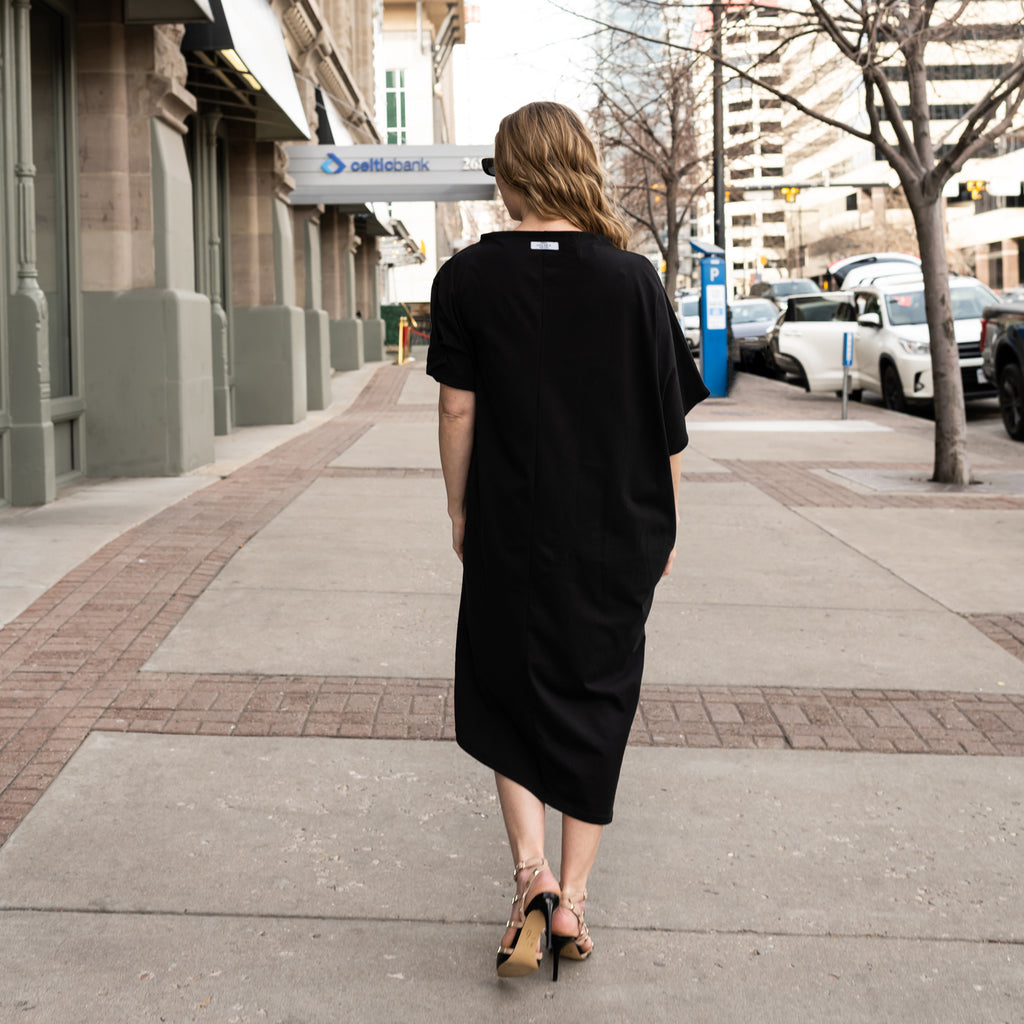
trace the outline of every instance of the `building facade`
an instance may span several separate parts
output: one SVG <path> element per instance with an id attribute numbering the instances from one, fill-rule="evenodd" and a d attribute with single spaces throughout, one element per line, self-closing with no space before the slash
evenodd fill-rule
<path id="1" fill-rule="evenodd" d="M 787 265 L 793 275 L 819 276 L 834 259 L 860 251 L 918 251 L 913 221 L 894 172 L 870 144 L 787 108 L 784 115 L 785 175 L 789 181 L 822 183 L 825 187 L 802 189 L 795 203 L 787 206 Z M 948 258 L 952 271 L 975 274 L 995 288 L 1013 287 L 1020 282 L 1020 256 L 1024 238 L 1024 123 L 994 141 L 975 159 L 968 161 L 944 190 Z M 932 42 L 927 49 L 930 134 L 939 155 L 958 138 L 964 120 L 1016 56 L 1024 26 L 1021 4 L 996 0 L 961 12 L 952 4 L 939 5 L 936 18 L 946 13 L 962 14 L 961 24 L 943 40 Z M 815 41 L 810 36 L 786 50 L 785 88 L 808 104 L 860 129 L 868 126 L 860 71 L 829 44 L 812 53 Z M 911 132 L 905 71 L 894 53 L 885 73 Z"/>
<path id="2" fill-rule="evenodd" d="M 283 144 L 296 141 L 353 143 L 381 141 L 375 120 L 373 42 L 383 14 L 378 0 L 0 0 L 0 184 L 0 266 L 5 286 L 0 291 L 0 503 L 31 505 L 53 500 L 62 484 L 80 476 L 176 475 L 213 460 L 214 437 L 244 425 L 295 422 L 330 403 L 329 374 L 382 356 L 384 324 L 379 318 L 378 240 L 388 232 L 367 207 L 297 207 L 288 202 L 291 185 Z"/>
<path id="3" fill-rule="evenodd" d="M 382 30 L 377 66 L 377 106 L 386 143 L 399 146 L 451 144 L 455 142 L 452 49 L 465 41 L 466 10 L 464 0 L 384 0 Z M 439 264 L 452 255 L 456 241 L 463 233 L 456 203 L 398 202 L 387 205 L 388 217 L 398 219 L 421 248 L 423 261 L 402 260 L 389 275 L 389 301 L 410 303 L 429 301 L 432 280 Z"/>

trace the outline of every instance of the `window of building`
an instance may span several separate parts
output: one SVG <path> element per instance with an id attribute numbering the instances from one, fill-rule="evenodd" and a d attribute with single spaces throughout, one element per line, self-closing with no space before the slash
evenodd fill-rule
<path id="1" fill-rule="evenodd" d="M 749 227 L 753 226 L 753 215 L 734 215 L 732 218 L 732 227 Z"/>
<path id="2" fill-rule="evenodd" d="M 762 141 L 760 148 L 762 155 L 775 155 L 780 154 L 784 151 L 781 143 L 770 142 Z"/>
<path id="3" fill-rule="evenodd" d="M 743 100 L 729 103 L 728 108 L 729 112 L 740 112 L 752 109 L 752 100 L 750 99 Z"/>
<path id="4" fill-rule="evenodd" d="M 846 196 L 845 207 L 848 212 L 855 212 L 858 208 L 858 197 L 856 193 L 852 193 Z"/>
<path id="5" fill-rule="evenodd" d="M 762 110 L 773 109 L 781 109 L 782 101 L 776 97 L 770 97 L 768 98 L 762 98 L 760 102 L 760 107 Z"/>
<path id="6" fill-rule="evenodd" d="M 30 9 L 32 141 L 36 172 L 34 180 L 35 202 L 36 264 L 39 285 L 46 298 L 48 317 L 50 388 L 56 475 L 61 477 L 81 470 L 81 409 L 78 354 L 72 303 L 71 222 L 69 218 L 71 164 L 68 139 L 69 95 L 69 35 L 66 17 L 56 8 L 38 1 Z"/>
<path id="7" fill-rule="evenodd" d="M 403 68 L 385 71 L 386 138 L 387 144 L 405 144 L 407 139 L 405 72 Z"/>
<path id="8" fill-rule="evenodd" d="M 766 248 L 784 249 L 786 245 L 786 240 L 784 235 L 765 235 L 763 238 L 763 243 Z"/>
<path id="9" fill-rule="evenodd" d="M 762 176 L 765 177 L 782 177 L 784 173 L 784 167 L 770 167 L 766 166 L 761 168 Z"/>
<path id="10" fill-rule="evenodd" d="M 780 210 L 763 213 L 762 223 L 783 223 L 785 220 L 785 212 Z"/>
<path id="11" fill-rule="evenodd" d="M 973 64 L 966 63 L 953 65 L 928 65 L 926 69 L 928 81 L 964 81 L 998 79 L 1008 72 L 1011 66 L 1007 64 Z M 908 77 L 906 65 L 882 66 L 885 76 L 890 82 L 906 81 Z"/>
<path id="12" fill-rule="evenodd" d="M 760 130 L 762 134 L 781 133 L 781 122 L 763 121 L 760 126 Z"/>

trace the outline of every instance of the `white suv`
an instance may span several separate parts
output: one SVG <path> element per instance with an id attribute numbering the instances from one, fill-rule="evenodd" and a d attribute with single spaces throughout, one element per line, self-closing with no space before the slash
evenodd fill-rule
<path id="1" fill-rule="evenodd" d="M 903 411 L 910 404 L 929 402 L 934 396 L 928 330 L 925 314 L 923 279 L 917 275 L 879 280 L 873 284 L 803 300 L 791 299 L 771 338 L 773 359 L 779 368 L 797 375 L 809 392 L 835 391 L 841 388 L 843 333 L 854 332 L 853 364 L 850 370 L 850 393 L 856 398 L 863 389 L 879 393 L 888 408 Z M 989 397 L 996 392 L 983 373 L 980 346 L 982 308 L 996 300 L 993 293 L 973 277 L 950 277 L 955 334 L 959 348 L 964 393 L 967 398 Z"/>

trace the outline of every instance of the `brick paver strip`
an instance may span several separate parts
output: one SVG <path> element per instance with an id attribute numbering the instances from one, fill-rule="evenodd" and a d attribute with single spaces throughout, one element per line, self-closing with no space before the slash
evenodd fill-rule
<path id="1" fill-rule="evenodd" d="M 140 669 L 235 552 L 319 477 L 438 476 L 438 470 L 369 470 L 328 466 L 377 421 L 433 422 L 432 407 L 397 403 L 410 368 L 382 366 L 348 410 L 126 532 L 77 567 L 0 632 L 0 843 L 4 842 L 92 730 L 219 735 L 316 736 L 452 740 L 454 729 L 451 680 L 158 673 Z M 1024 696 L 1006 694 L 646 685 L 629 741 L 655 746 L 847 750 L 1024 756 Z M 714 483 L 744 480 L 788 506 L 833 505 L 841 507 L 1024 508 L 1024 498 L 976 495 L 861 495 L 815 472 L 826 464 L 720 461 L 726 472 L 685 475 L 692 482 Z M 1024 661 L 1024 612 L 966 618 L 993 641 Z"/>

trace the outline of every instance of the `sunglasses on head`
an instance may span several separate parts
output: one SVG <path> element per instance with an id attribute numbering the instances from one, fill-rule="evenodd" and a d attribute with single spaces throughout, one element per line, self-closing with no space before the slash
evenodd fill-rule
<path id="1" fill-rule="evenodd" d="M 496 175 L 495 166 L 495 162 L 493 157 L 486 157 L 481 159 L 481 167 L 485 174 L 493 177 Z"/>

